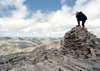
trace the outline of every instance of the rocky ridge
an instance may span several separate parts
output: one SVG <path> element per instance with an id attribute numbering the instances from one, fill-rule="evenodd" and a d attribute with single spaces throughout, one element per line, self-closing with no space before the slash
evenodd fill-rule
<path id="1" fill-rule="evenodd" d="M 53 48 L 49 49 L 45 47 L 39 47 L 35 49 L 31 52 L 26 52 L 28 53 L 22 52 L 14 54 L 10 54 L 5 56 L 1 56 L 0 59 L 0 71 L 100 71 L 100 65 L 99 54 L 97 55 L 95 51 L 97 51 L 96 49 L 100 50 L 99 49 L 99 44 L 98 39 L 94 35 L 87 31 L 87 29 L 84 29 L 80 27 L 73 27 L 71 31 L 67 32 L 64 37 L 64 44 L 61 49 L 60 47 L 59 49 Z M 96 59 L 93 60 L 90 58 L 94 57 L 91 55 L 95 55 Z M 90 54 L 90 57 L 87 57 L 85 53 Z M 82 58 L 80 55 L 80 54 L 84 56 Z M 83 52 L 84 50 L 84 54 Z M 89 58 L 91 59 L 88 59 Z"/>

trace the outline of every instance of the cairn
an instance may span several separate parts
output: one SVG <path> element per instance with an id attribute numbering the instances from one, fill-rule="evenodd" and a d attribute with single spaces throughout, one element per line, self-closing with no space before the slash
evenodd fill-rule
<path id="1" fill-rule="evenodd" d="M 95 50 L 96 52 L 96 50 L 100 50 L 100 43 L 98 37 L 97 39 L 95 35 L 94 35 L 85 28 L 82 28 L 79 26 L 72 28 L 71 31 L 65 33 L 64 40 L 64 47 L 62 49 L 63 54 L 68 54 L 72 55 L 76 57 L 85 58 L 96 58 Z"/>

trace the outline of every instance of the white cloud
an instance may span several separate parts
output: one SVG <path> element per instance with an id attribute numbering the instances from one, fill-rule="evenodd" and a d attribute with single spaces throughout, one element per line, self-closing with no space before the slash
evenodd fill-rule
<path id="1" fill-rule="evenodd" d="M 4 0 L 0 0 L 0 6 L 1 6 L 0 8 L 3 12 L 2 8 L 6 8 L 6 10 L 9 6 L 13 6 L 17 9 L 10 11 L 11 15 L 12 16 L 8 17 L 4 15 L 4 16 L 0 18 L 0 28 L 1 26 L 0 30 L 3 32 L 5 31 L 10 32 L 12 31 L 17 33 L 20 34 L 24 34 L 39 35 L 52 36 L 50 35 L 54 36 L 53 35 L 63 36 L 66 31 L 69 31 L 67 30 L 61 30 L 64 28 L 71 28 L 78 24 L 77 23 L 75 15 L 76 10 L 77 11 L 81 11 L 87 15 L 88 19 L 86 22 L 86 27 L 90 29 L 91 29 L 92 32 L 99 36 L 100 36 L 98 33 L 100 33 L 99 31 L 100 25 L 99 23 L 100 19 L 100 13 L 99 15 L 100 9 L 100 0 L 77 0 L 75 5 L 72 7 L 67 6 L 69 5 L 64 5 L 61 7 L 62 8 L 56 11 L 53 11 L 47 14 L 41 12 L 41 10 L 37 11 L 37 12 L 32 14 L 32 18 L 24 19 L 28 16 L 29 12 L 27 11 L 27 7 L 22 3 L 26 0 L 8 0 L 10 1 Z M 62 5 L 65 1 L 66 0 L 61 0 Z M 95 30 L 96 32 L 93 31 Z"/>
<path id="2" fill-rule="evenodd" d="M 76 5 L 82 5 L 88 1 L 89 0 L 77 0 L 76 3 Z"/>
<path id="3" fill-rule="evenodd" d="M 88 29 L 91 33 L 95 35 L 100 38 L 100 33 L 99 35 L 100 31 L 100 28 L 94 28 L 92 29 Z M 97 35 L 98 35 L 99 36 L 97 36 Z"/>
<path id="4" fill-rule="evenodd" d="M 39 9 L 37 12 L 32 14 L 32 18 L 36 20 L 38 22 L 45 22 L 46 20 L 46 14 L 41 13 L 41 11 Z"/>
<path id="5" fill-rule="evenodd" d="M 62 5 L 63 4 L 64 4 L 66 0 L 60 0 Z"/>

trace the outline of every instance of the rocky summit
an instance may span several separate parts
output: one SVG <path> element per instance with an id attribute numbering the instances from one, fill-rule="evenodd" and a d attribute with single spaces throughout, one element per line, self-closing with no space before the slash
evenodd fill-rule
<path id="1" fill-rule="evenodd" d="M 76 27 L 75 27 L 70 30 L 72 31 L 68 31 L 70 32 L 65 33 L 64 40 L 64 47 L 62 49 L 64 54 L 67 54 L 65 53 L 72 55 L 76 57 L 87 59 L 88 58 L 96 58 L 100 56 L 100 52 L 99 54 L 100 48 L 100 43 L 98 37 L 97 39 L 95 35 L 94 35 L 85 28 L 81 28 L 80 26 Z"/>
<path id="2" fill-rule="evenodd" d="M 99 53 L 100 47 L 100 42 L 99 42 L 100 40 L 96 38 L 96 36 L 90 33 L 87 29 L 79 27 L 75 27 L 70 30 L 72 31 L 67 32 L 64 37 L 64 41 L 60 41 L 62 42 L 58 44 L 57 45 L 61 44 L 61 48 L 54 48 L 56 47 L 52 48 L 48 48 L 44 46 L 38 47 L 33 50 L 34 51 L 28 52 L 23 52 L 12 54 L 7 55 L 3 56 L 0 56 L 0 71 L 100 71 L 100 51 Z"/>

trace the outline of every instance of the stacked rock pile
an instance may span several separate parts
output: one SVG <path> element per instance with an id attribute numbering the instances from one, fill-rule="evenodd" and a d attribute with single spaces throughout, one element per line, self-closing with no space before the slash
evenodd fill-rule
<path id="1" fill-rule="evenodd" d="M 85 28 L 81 28 L 80 26 L 76 27 L 75 27 L 70 30 L 72 31 L 70 31 L 66 33 L 65 32 L 64 41 L 64 48 L 63 46 L 62 50 L 64 54 L 67 54 L 65 53 L 70 54 L 76 57 L 85 58 L 91 58 L 96 56 L 95 52 L 99 50 L 100 50 L 100 43 L 98 37 L 97 39 L 95 35 L 94 35 Z"/>

